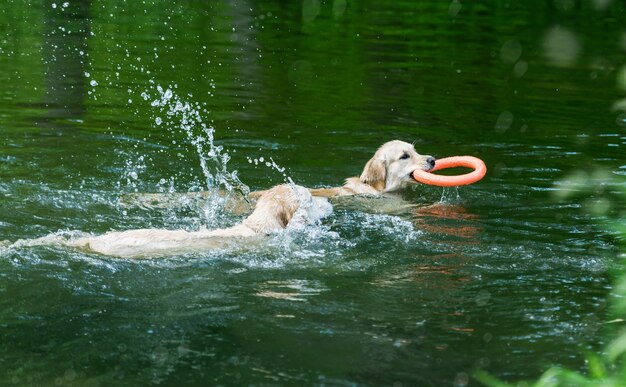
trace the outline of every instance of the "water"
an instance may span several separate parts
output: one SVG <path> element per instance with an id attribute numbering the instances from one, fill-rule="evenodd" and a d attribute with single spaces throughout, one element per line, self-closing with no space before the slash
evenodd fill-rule
<path id="1" fill-rule="evenodd" d="M 50 235 L 60 238 L 145 227 L 195 230 L 233 225 L 246 214 L 240 193 L 288 181 L 314 187 L 340 185 L 345 177 L 357 175 L 379 145 L 394 138 L 414 142 L 418 151 L 439 157 L 469 153 L 485 160 L 490 172 L 479 184 L 456 190 L 421 186 L 403 193 L 401 201 L 381 199 L 338 201 L 333 215 L 320 225 L 283 232 L 251 245 L 136 262 L 88 254 L 53 245 L 17 248 L 0 252 L 0 384 L 148 385 L 266 384 L 467 385 L 478 368 L 510 381 L 534 378 L 551 363 L 584 370 L 583 352 L 603 345 L 606 296 L 619 237 L 609 231 L 606 218 L 624 216 L 624 125 L 622 75 L 624 49 L 623 6 L 617 2 L 392 2 L 246 2 L 61 2 L 47 1 L 5 1 L 0 15 L 0 240 L 30 239 Z M 143 192 L 171 195 L 166 207 L 134 200 Z M 187 197 L 178 194 L 219 188 L 231 194 Z"/>

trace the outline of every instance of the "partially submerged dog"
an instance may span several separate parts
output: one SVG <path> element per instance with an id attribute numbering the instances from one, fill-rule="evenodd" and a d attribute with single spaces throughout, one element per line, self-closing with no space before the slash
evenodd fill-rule
<path id="1" fill-rule="evenodd" d="M 309 189 L 294 185 L 280 185 L 267 190 L 250 193 L 250 198 L 258 200 L 253 212 L 241 224 L 225 229 L 195 231 L 154 229 L 145 229 L 111 232 L 101 235 L 61 241 L 62 244 L 103 254 L 124 257 L 145 257 L 197 251 L 219 247 L 238 239 L 269 234 L 280 230 L 291 224 L 300 224 L 313 223 L 332 213 L 332 207 L 325 197 L 364 195 L 378 196 L 399 190 L 416 183 L 412 176 L 414 170 L 431 170 L 435 165 L 435 159 L 431 156 L 418 154 L 412 144 L 397 140 L 393 140 L 382 145 L 366 164 L 360 176 L 348 178 L 343 186 L 331 188 L 317 188 Z M 14 246 L 49 244 L 50 240 L 45 238 L 15 242 Z M 151 196 L 149 201 L 158 203 L 158 197 Z"/>
<path id="2" fill-rule="evenodd" d="M 329 188 L 312 188 L 308 190 L 315 197 L 329 197 L 363 195 L 371 195 L 376 196 L 401 190 L 418 182 L 412 177 L 413 171 L 418 170 L 428 171 L 434 168 L 436 161 L 434 157 L 417 153 L 412 144 L 398 140 L 394 140 L 383 144 L 366 164 L 360 176 L 346 179 L 344 186 Z M 250 197 L 254 199 L 268 191 L 256 191 L 250 193 Z"/>
<path id="3" fill-rule="evenodd" d="M 317 197 L 343 197 L 361 195 L 368 197 L 388 198 L 393 197 L 385 194 L 396 192 L 418 182 L 412 177 L 413 171 L 418 170 L 428 171 L 434 168 L 436 161 L 432 156 L 419 154 L 412 144 L 398 140 L 394 140 L 383 144 L 366 164 L 360 176 L 346 179 L 344 186 L 329 188 L 310 188 L 308 192 Z M 120 198 L 120 205 L 127 207 L 139 207 L 147 209 L 168 208 L 183 204 L 205 202 L 210 193 L 206 192 L 191 192 L 189 193 L 166 194 L 160 193 L 140 193 L 126 194 Z M 231 199 L 229 210 L 239 213 L 246 204 L 242 201 L 238 202 Z M 248 196 L 253 202 L 268 191 L 266 190 L 252 191 Z"/>
<path id="4" fill-rule="evenodd" d="M 321 196 L 325 197 L 355 195 L 363 194 L 376 195 L 397 191 L 417 182 L 413 179 L 412 172 L 418 169 L 428 171 L 435 167 L 435 159 L 431 156 L 418 154 L 412 144 L 397 140 L 393 140 L 383 144 L 366 164 L 360 176 L 348 178 L 342 187 L 313 189 L 309 191 L 315 196 Z"/>
<path id="5" fill-rule="evenodd" d="M 417 153 L 413 145 L 409 143 L 397 140 L 393 140 L 383 144 L 366 164 L 360 176 L 347 178 L 343 187 L 311 189 L 310 192 L 315 196 L 329 197 L 365 194 L 370 195 L 377 195 L 397 191 L 417 182 L 412 176 L 413 171 L 418 170 L 430 171 L 435 165 L 435 158 Z"/>
<path id="6" fill-rule="evenodd" d="M 57 243 L 106 255 L 130 258 L 143 258 L 199 251 L 220 247 L 229 242 L 236 242 L 242 239 L 274 233 L 288 227 L 301 226 L 314 223 L 331 214 L 333 208 L 326 199 L 312 196 L 305 187 L 284 184 L 276 186 L 266 191 L 259 198 L 252 213 L 239 224 L 229 228 L 222 229 L 193 231 L 156 229 L 142 229 L 110 232 L 99 236 L 92 236 L 60 241 L 58 239 L 53 241 L 48 237 L 31 240 L 22 240 L 13 244 L 14 247 L 39 245 Z"/>

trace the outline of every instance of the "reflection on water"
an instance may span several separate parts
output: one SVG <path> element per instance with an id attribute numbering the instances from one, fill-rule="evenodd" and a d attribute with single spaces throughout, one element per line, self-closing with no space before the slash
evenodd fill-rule
<path id="1" fill-rule="evenodd" d="M 416 227 L 432 234 L 439 234 L 467 239 L 466 243 L 469 243 L 476 238 L 481 231 L 479 224 L 475 220 L 479 219 L 476 215 L 469 213 L 462 205 L 452 205 L 444 203 L 436 203 L 431 205 L 417 208 L 414 214 Z M 446 227 L 445 223 L 449 224 Z"/>
<path id="2" fill-rule="evenodd" d="M 91 55 L 87 42 L 91 34 L 90 0 L 80 2 L 72 5 L 71 12 L 65 10 L 68 6 L 61 2 L 57 3 L 52 0 L 46 0 L 43 5 L 44 13 L 44 29 L 42 34 L 43 38 L 41 49 L 46 89 L 44 93 L 44 101 L 45 111 L 44 116 L 38 120 L 40 125 L 46 126 L 50 120 L 62 121 L 73 120 L 82 120 L 85 112 L 85 100 L 92 91 L 87 91 L 84 79 L 89 79 L 89 67 Z M 51 125 L 54 129 L 59 124 Z"/>
<path id="3" fill-rule="evenodd" d="M 395 138 L 415 142 L 417 151 L 439 157 L 468 154 L 483 158 L 491 171 L 479 184 L 453 191 L 417 185 L 398 197 L 337 199 L 334 214 L 321 224 L 276 234 L 257 244 L 137 262 L 93 255 L 54 245 L 16 247 L 0 251 L 0 384 L 296 384 L 469 385 L 473 371 L 480 368 L 508 380 L 531 379 L 550 363 L 583 369 L 580 347 L 593 350 L 602 344 L 605 303 L 616 236 L 605 230 L 604 215 L 619 216 L 624 210 L 623 59 L 623 4 L 616 2 L 527 1 L 514 3 L 397 1 L 384 5 L 369 1 L 298 2 L 244 1 L 190 2 L 67 2 L 10 0 L 0 7 L 0 197 L 0 241 L 143 228 L 193 229 L 232 226 L 251 209 L 236 189 L 263 189 L 289 179 L 310 187 L 341 185 L 343 178 L 358 175 L 378 145 Z"/>
<path id="4" fill-rule="evenodd" d="M 268 281 L 257 294 L 260 297 L 266 297 L 292 301 L 305 301 L 308 296 L 313 296 L 318 295 L 323 291 L 327 290 L 318 284 L 303 280 L 291 280 L 287 281 Z"/>

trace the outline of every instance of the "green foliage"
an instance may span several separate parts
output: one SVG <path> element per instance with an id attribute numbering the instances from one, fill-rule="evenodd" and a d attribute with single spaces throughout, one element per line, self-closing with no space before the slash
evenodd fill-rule
<path id="1" fill-rule="evenodd" d="M 474 377 L 483 384 L 492 387 L 509 387 L 518 386 L 541 387 L 568 387 L 572 386 L 581 387 L 619 387 L 624 386 L 626 379 L 626 364 L 624 355 L 626 352 L 626 329 L 622 329 L 616 338 L 610 342 L 604 355 L 599 355 L 591 353 L 586 355 L 587 363 L 587 374 L 579 373 L 575 371 L 558 367 L 553 367 L 544 372 L 537 381 L 531 382 L 522 382 L 514 384 L 510 384 L 502 381 L 496 378 L 484 371 L 479 371 L 474 374 Z"/>

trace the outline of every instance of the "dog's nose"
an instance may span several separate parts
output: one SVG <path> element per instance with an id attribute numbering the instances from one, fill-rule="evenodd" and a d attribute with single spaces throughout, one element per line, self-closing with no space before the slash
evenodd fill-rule
<path id="1" fill-rule="evenodd" d="M 426 161 L 431 167 L 431 168 L 435 166 L 436 162 L 435 158 L 432 157 L 428 157 L 426 160 Z"/>

